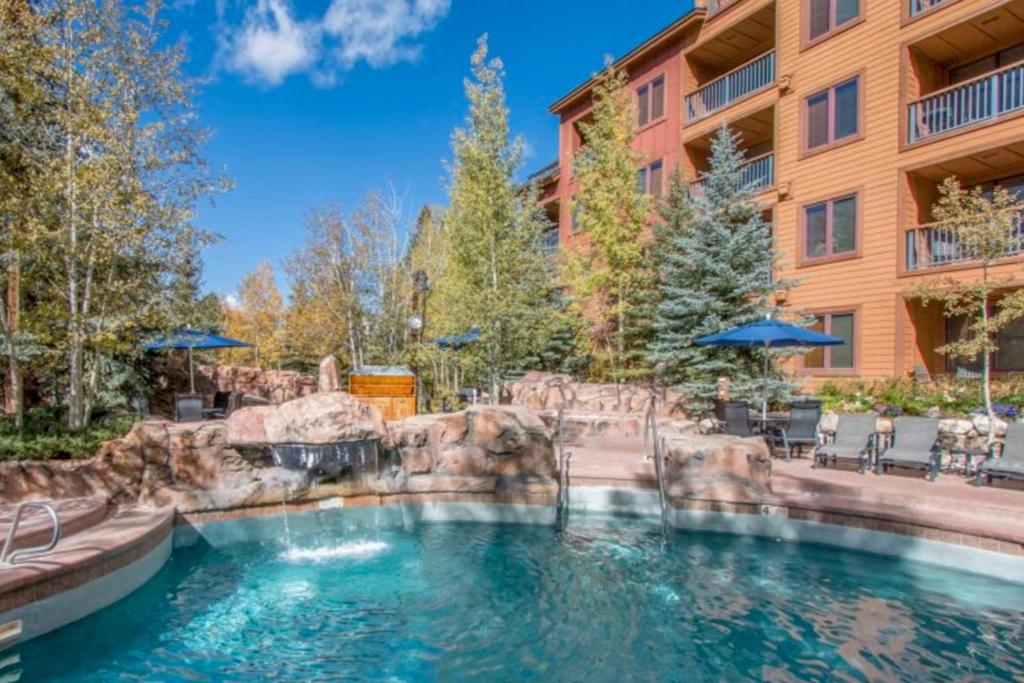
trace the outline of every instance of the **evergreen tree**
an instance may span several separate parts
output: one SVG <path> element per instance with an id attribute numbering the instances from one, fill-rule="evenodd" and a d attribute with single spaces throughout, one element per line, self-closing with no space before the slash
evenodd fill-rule
<path id="1" fill-rule="evenodd" d="M 715 396 L 717 378 L 729 376 L 734 396 L 760 396 L 763 373 L 763 351 L 757 350 L 694 346 L 697 338 L 776 314 L 775 295 L 791 286 L 790 281 L 773 281 L 772 274 L 777 257 L 773 246 L 770 226 L 762 216 L 763 209 L 753 189 L 743 181 L 741 168 L 744 158 L 736 136 L 723 126 L 716 135 L 711 146 L 711 170 L 706 178 L 704 195 L 693 199 L 679 173 L 673 175 L 668 198 L 660 212 L 662 221 L 655 232 L 659 271 L 660 300 L 653 324 L 656 335 L 649 348 L 649 361 L 656 367 L 658 375 L 671 384 L 682 386 L 693 397 L 709 399 Z M 774 380 L 768 387 L 773 394 L 788 393 L 789 384 Z M 773 375 L 778 377 L 778 367 L 773 361 Z"/>
<path id="2" fill-rule="evenodd" d="M 511 138 L 503 85 L 503 66 L 499 59 L 488 59 L 486 39 L 484 35 L 472 57 L 472 77 L 464 83 L 470 106 L 465 128 L 454 132 L 453 145 L 455 158 L 451 168 L 450 207 L 445 217 L 449 262 L 438 293 L 438 303 L 445 306 L 447 331 L 464 332 L 475 327 L 481 331 L 481 340 L 462 353 L 490 389 L 491 401 L 497 401 L 501 379 L 507 371 L 521 368 L 524 360 L 546 340 L 552 317 L 549 299 L 550 273 L 540 243 L 545 220 L 532 188 L 522 188 L 513 177 L 522 161 L 522 142 Z"/>
<path id="3" fill-rule="evenodd" d="M 579 186 L 574 206 L 580 231 L 590 237 L 587 242 L 566 256 L 565 278 L 570 286 L 577 307 L 591 323 L 590 335 L 594 343 L 595 375 L 604 375 L 616 380 L 635 379 L 646 374 L 645 352 L 648 324 L 644 300 L 652 281 L 646 248 L 641 238 L 651 207 L 650 198 L 637 185 L 637 170 L 642 160 L 631 144 L 635 136 L 635 115 L 625 72 L 609 64 L 595 85 L 592 118 L 580 124 L 584 144 L 573 161 Z"/>

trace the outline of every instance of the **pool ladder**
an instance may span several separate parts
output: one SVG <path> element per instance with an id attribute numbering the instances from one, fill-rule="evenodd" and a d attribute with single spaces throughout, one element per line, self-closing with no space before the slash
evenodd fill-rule
<path id="1" fill-rule="evenodd" d="M 668 508 L 665 488 L 663 455 L 665 448 L 664 439 L 659 439 L 657 421 L 656 396 L 652 395 L 645 417 L 644 432 L 644 447 L 652 449 L 647 458 L 654 461 L 657 484 L 660 516 L 662 535 L 667 538 L 668 532 Z"/>
<path id="2" fill-rule="evenodd" d="M 0 554 L 0 567 L 13 565 L 17 559 L 42 555 L 53 549 L 61 541 L 62 527 L 60 519 L 55 507 L 51 504 L 37 501 L 27 501 L 19 504 L 16 510 Z M 24 512 L 28 508 L 34 508 L 43 510 L 49 515 L 53 525 L 53 530 L 50 541 L 45 545 L 16 550 L 13 548 L 18 528 Z"/>
<path id="3" fill-rule="evenodd" d="M 558 472 L 559 476 L 556 515 L 556 530 L 563 530 L 568 522 L 569 508 L 569 464 L 572 456 L 571 452 L 566 452 L 564 440 L 564 407 L 560 407 L 557 414 L 556 437 L 556 442 L 558 457 Z"/>

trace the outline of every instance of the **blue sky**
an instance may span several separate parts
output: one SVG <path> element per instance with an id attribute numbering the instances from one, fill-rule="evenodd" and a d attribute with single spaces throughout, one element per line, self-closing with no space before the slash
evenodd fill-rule
<path id="1" fill-rule="evenodd" d="M 206 251 L 206 288 L 224 295 L 233 292 L 242 276 L 264 258 L 276 265 L 282 288 L 281 261 L 303 242 L 302 220 L 309 210 L 336 202 L 351 210 L 368 190 L 392 184 L 404 199 L 405 212 L 411 221 L 423 203 L 445 203 L 446 177 L 443 161 L 450 158 L 450 133 L 466 115 L 462 84 L 477 36 L 488 32 L 492 54 L 504 59 L 512 127 L 526 142 L 528 155 L 523 174 L 552 161 L 557 153 L 557 122 L 546 107 L 601 66 L 604 54 L 619 56 L 688 10 L 689 0 L 243 0 L 180 0 L 169 12 L 170 37 L 187 40 L 191 73 L 210 80 L 199 92 L 199 117 L 214 134 L 206 156 L 215 167 L 223 167 L 236 183 L 234 191 L 200 207 L 200 224 L 223 235 L 224 241 Z"/>

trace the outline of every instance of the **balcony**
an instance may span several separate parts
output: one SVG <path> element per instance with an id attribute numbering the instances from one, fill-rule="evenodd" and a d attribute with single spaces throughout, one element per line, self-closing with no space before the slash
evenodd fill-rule
<path id="1" fill-rule="evenodd" d="M 775 185 L 774 166 L 774 153 L 767 153 L 749 160 L 741 166 L 741 177 L 744 184 L 757 192 Z M 690 183 L 690 196 L 694 199 L 704 198 L 707 182 L 706 177 Z"/>
<path id="2" fill-rule="evenodd" d="M 929 95 L 910 104 L 908 140 L 911 144 L 982 122 L 995 120 L 1014 112 L 1024 110 L 1024 61 Z"/>
<path id="3" fill-rule="evenodd" d="M 927 224 L 906 230 L 906 270 L 911 272 L 932 268 L 970 262 L 976 259 L 976 255 L 960 245 L 953 231 L 939 227 L 935 224 Z M 1004 254 L 1005 258 L 1024 254 L 1024 217 L 1019 216 L 1016 222 L 1016 242 Z"/>
<path id="4" fill-rule="evenodd" d="M 740 66 L 708 83 L 686 97 L 687 122 L 697 121 L 725 108 L 737 100 L 770 86 L 775 82 L 775 51 L 771 50 Z"/>
<path id="5" fill-rule="evenodd" d="M 946 0 L 909 0 L 909 13 L 912 18 L 942 4 L 948 1 Z"/>

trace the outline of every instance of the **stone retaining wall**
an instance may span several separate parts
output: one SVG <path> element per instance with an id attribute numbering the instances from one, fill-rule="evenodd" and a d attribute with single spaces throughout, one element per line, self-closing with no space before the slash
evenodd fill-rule
<path id="1" fill-rule="evenodd" d="M 502 403 L 522 405 L 534 410 L 556 410 L 560 408 L 576 411 L 596 413 L 642 414 L 646 412 L 652 395 L 652 390 L 639 384 L 628 383 L 618 384 L 598 384 L 578 382 L 568 376 L 537 371 L 530 371 L 520 380 L 506 382 L 502 388 L 501 397 Z M 657 399 L 659 415 L 667 417 L 684 417 L 687 412 L 683 397 L 672 390 L 653 391 Z"/>

